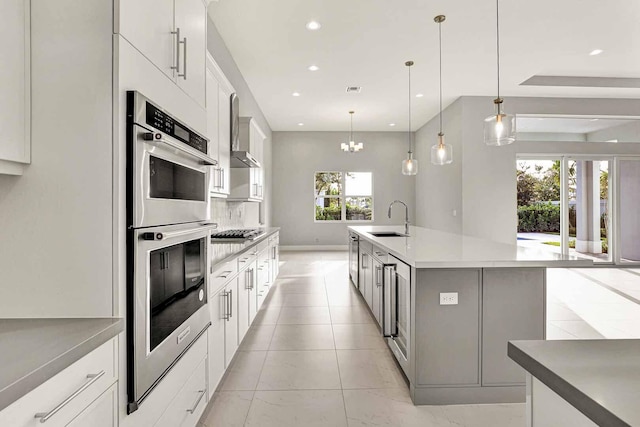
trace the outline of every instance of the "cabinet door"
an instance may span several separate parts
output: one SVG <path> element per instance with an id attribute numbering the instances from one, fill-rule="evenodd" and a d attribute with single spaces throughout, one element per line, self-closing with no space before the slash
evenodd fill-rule
<path id="1" fill-rule="evenodd" d="M 134 46 L 157 67 L 171 79 L 175 79 L 175 69 L 177 62 L 177 36 L 174 32 L 174 0 L 119 0 L 120 13 L 119 18 L 119 26 L 116 30 Z M 180 37 L 184 37 L 181 32 Z"/>
<path id="2" fill-rule="evenodd" d="M 23 0 L 3 0 L 0 4 L 0 14 L 3 18 L 3 24 L 0 28 L 0 56 L 3 62 L 0 73 L 0 173 L 5 173 L 17 174 L 21 173 L 21 166 L 7 164 L 7 170 L 3 172 L 3 160 L 14 162 L 28 163 L 30 155 L 29 130 L 29 62 L 29 1 Z"/>
<path id="3" fill-rule="evenodd" d="M 360 260 L 358 264 L 358 288 L 362 296 L 364 296 L 366 274 L 366 253 L 360 251 L 359 254 Z"/>
<path id="4" fill-rule="evenodd" d="M 207 19 L 206 8 L 201 0 L 175 0 L 175 27 L 180 29 L 180 52 L 181 68 L 177 76 L 177 82 L 180 87 L 199 104 L 204 107 L 205 103 L 206 44 L 206 29 Z"/>
<path id="5" fill-rule="evenodd" d="M 230 194 L 230 152 L 231 136 L 230 99 L 232 91 L 220 84 L 219 87 L 218 103 L 219 107 L 218 121 L 219 131 L 219 166 L 222 170 L 222 187 L 219 192 L 223 194 Z"/>
<path id="6" fill-rule="evenodd" d="M 525 370 L 507 356 L 507 344 L 509 340 L 544 340 L 545 316 L 545 268 L 485 268 L 483 272 L 482 311 L 482 386 L 501 385 L 521 385 L 525 383 Z"/>
<path id="7" fill-rule="evenodd" d="M 95 427 L 117 427 L 118 423 L 117 416 L 117 383 L 114 383 L 110 388 L 94 401 L 66 426 L 69 427 L 84 427 L 88 426 Z"/>
<path id="8" fill-rule="evenodd" d="M 208 330 L 208 355 L 209 371 L 209 397 L 211 398 L 217 386 L 225 371 L 225 321 L 227 302 L 225 290 L 224 288 L 210 297 L 209 305 L 211 317 L 211 325 Z"/>
<path id="9" fill-rule="evenodd" d="M 372 273 L 373 266 L 372 257 L 369 253 L 364 253 L 365 257 L 364 264 L 365 262 L 364 275 L 365 273 L 364 282 L 364 296 L 365 300 L 370 308 L 373 309 L 373 304 L 372 300 L 373 296 L 373 271 Z"/>
<path id="10" fill-rule="evenodd" d="M 238 307 L 237 311 L 238 323 L 238 343 L 241 343 L 245 335 L 249 328 L 250 323 L 249 312 L 249 306 L 251 287 L 250 278 L 246 270 L 238 275 L 237 284 L 238 282 Z"/>
<path id="11" fill-rule="evenodd" d="M 250 283 L 249 284 L 250 289 L 249 292 L 249 323 L 252 323 L 257 313 L 258 309 L 258 298 L 256 266 L 257 264 L 255 260 L 247 270 L 247 279 Z"/>
<path id="12" fill-rule="evenodd" d="M 225 367 L 228 367 L 239 345 L 238 340 L 238 279 L 233 279 L 225 286 L 226 300 L 225 340 Z"/>
<path id="13" fill-rule="evenodd" d="M 219 153 L 219 100 L 218 102 L 219 92 L 218 83 L 211 71 L 207 70 L 206 75 L 206 103 L 207 125 L 207 137 L 209 140 L 209 146 L 210 156 L 218 161 Z M 213 166 L 211 175 L 210 190 L 213 193 L 218 193 L 222 184 L 222 178 L 220 174 L 220 163 L 217 166 Z"/>
<path id="14" fill-rule="evenodd" d="M 373 262 L 373 267 L 372 271 L 373 275 L 372 298 L 372 306 L 371 308 L 378 325 L 381 325 L 381 312 L 382 294 L 383 264 L 375 260 Z"/>

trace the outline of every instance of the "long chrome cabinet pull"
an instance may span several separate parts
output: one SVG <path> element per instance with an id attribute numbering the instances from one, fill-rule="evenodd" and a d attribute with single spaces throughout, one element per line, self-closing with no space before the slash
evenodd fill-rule
<path id="1" fill-rule="evenodd" d="M 178 77 L 183 77 L 184 80 L 188 79 L 187 78 L 187 39 L 185 36 L 182 41 L 178 42 L 183 44 L 183 53 L 184 61 L 183 65 L 184 65 L 183 69 L 183 73 L 181 75 L 178 71 Z"/>
<path id="2" fill-rule="evenodd" d="M 205 390 L 198 390 L 199 396 L 196 401 L 192 408 L 186 410 L 191 414 L 193 414 L 197 408 L 200 402 L 204 396 L 205 392 Z"/>
<path id="3" fill-rule="evenodd" d="M 231 289 L 229 292 L 229 318 L 233 317 L 233 294 Z"/>
<path id="4" fill-rule="evenodd" d="M 171 69 L 174 69 L 179 76 L 180 74 L 180 28 L 178 27 L 177 26 L 176 31 L 172 31 L 171 34 L 176 35 L 176 65 L 171 67 Z"/>
<path id="5" fill-rule="evenodd" d="M 103 370 L 96 374 L 88 374 L 86 378 L 89 379 L 84 384 L 70 395 L 63 401 L 50 411 L 46 413 L 36 413 L 34 417 L 40 419 L 40 423 L 45 423 L 53 416 L 62 409 L 85 390 L 100 379 L 106 372 Z"/>

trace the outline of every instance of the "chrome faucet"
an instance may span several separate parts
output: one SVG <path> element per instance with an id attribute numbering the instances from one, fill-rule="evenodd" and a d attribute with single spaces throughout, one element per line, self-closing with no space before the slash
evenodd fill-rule
<path id="1" fill-rule="evenodd" d="M 388 211 L 388 218 L 391 218 L 391 213 L 392 207 L 395 203 L 399 203 L 405 206 L 405 234 L 409 236 L 409 223 L 410 225 L 409 218 L 409 212 L 407 204 L 402 201 L 398 200 L 394 200 L 389 206 Z"/>

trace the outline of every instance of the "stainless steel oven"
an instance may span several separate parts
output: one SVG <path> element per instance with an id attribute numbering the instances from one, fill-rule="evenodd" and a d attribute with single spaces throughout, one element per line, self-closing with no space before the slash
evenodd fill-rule
<path id="1" fill-rule="evenodd" d="M 382 326 L 383 336 L 387 338 L 388 344 L 404 371 L 408 376 L 410 349 L 410 319 L 411 307 L 410 303 L 411 281 L 411 268 L 403 262 L 389 255 L 389 264 L 384 264 L 383 291 L 383 301 Z"/>
<path id="2" fill-rule="evenodd" d="M 214 225 L 209 223 L 210 217 L 209 174 L 216 161 L 210 157 L 208 140 L 173 117 L 166 111 L 138 92 L 127 92 L 127 351 L 127 375 L 128 413 L 132 413 L 210 324 L 207 296 L 210 237 Z"/>
<path id="3" fill-rule="evenodd" d="M 128 224 L 134 228 L 210 220 L 209 190 L 211 166 L 217 164 L 216 160 L 210 157 L 208 140 L 179 121 L 140 93 L 132 91 L 127 93 L 127 172 L 129 197 Z"/>
<path id="4" fill-rule="evenodd" d="M 129 319 L 132 323 L 129 352 L 130 363 L 129 384 L 129 412 L 132 412 L 190 345 L 210 325 L 209 312 L 207 306 L 207 288 L 208 282 L 207 265 L 211 232 L 209 226 L 197 224 L 189 224 L 160 227 L 137 229 L 132 232 L 134 243 L 132 304 Z"/>

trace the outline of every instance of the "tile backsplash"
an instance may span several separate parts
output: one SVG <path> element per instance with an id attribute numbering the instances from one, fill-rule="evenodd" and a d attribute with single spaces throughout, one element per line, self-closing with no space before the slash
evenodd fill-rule
<path id="1" fill-rule="evenodd" d="M 255 227 L 259 226 L 259 222 L 256 216 L 257 209 L 253 206 L 246 207 L 251 203 L 247 202 L 238 202 L 228 201 L 224 199 L 211 198 L 211 215 L 212 221 L 218 224 L 218 230 L 224 230 L 231 229 Z"/>

